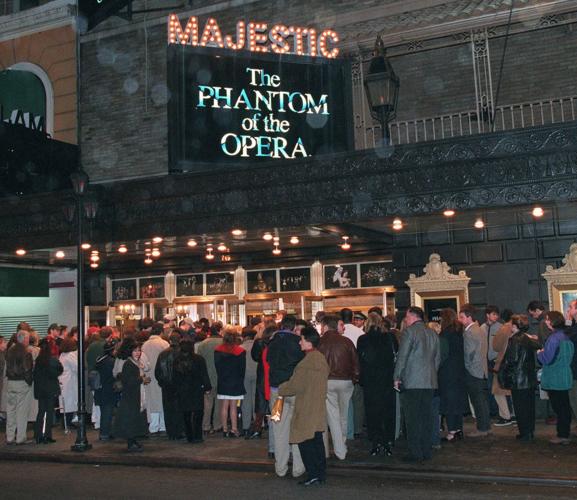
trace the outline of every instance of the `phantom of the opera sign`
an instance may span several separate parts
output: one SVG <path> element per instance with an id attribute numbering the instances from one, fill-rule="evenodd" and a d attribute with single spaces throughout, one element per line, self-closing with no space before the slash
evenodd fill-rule
<path id="1" fill-rule="evenodd" d="M 169 158 L 171 171 L 207 170 L 219 165 L 250 165 L 256 162 L 289 161 L 349 150 L 352 146 L 350 90 L 350 66 L 346 61 L 332 58 L 263 53 L 259 51 L 232 51 L 225 48 L 171 43 L 168 48 L 168 75 L 170 94 L 168 113 L 169 123 Z"/>

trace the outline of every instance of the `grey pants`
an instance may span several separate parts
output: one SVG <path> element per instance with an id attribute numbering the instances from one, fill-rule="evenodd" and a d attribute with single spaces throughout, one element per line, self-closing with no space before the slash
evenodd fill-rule
<path id="1" fill-rule="evenodd" d="M 255 404 L 256 384 L 256 377 L 249 378 L 245 378 L 244 382 L 246 393 L 243 400 L 241 405 L 242 413 L 242 429 L 246 431 L 249 429 L 254 415 Z"/>
<path id="2" fill-rule="evenodd" d="M 353 391 L 353 384 L 351 380 L 328 380 L 328 386 L 326 402 L 328 427 L 329 427 L 335 455 L 343 461 L 346 457 L 347 451 L 346 440 L 347 432 L 348 410 Z M 324 433 L 324 437 L 325 447 L 328 455 L 328 442 L 327 433 Z"/>
<path id="3" fill-rule="evenodd" d="M 8 380 L 7 385 L 7 404 L 6 441 L 11 442 L 24 443 L 27 438 L 27 429 L 28 417 L 33 398 L 33 394 L 32 387 L 22 380 Z"/>
<path id="4" fill-rule="evenodd" d="M 466 386 L 469 397 L 475 413 L 477 427 L 477 431 L 484 432 L 490 431 L 491 426 L 490 415 L 487 393 L 488 393 L 487 383 L 486 379 L 479 379 L 467 373 L 466 376 Z"/>

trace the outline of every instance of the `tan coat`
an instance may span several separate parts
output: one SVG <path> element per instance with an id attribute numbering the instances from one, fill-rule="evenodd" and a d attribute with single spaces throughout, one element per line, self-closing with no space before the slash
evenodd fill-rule
<path id="1" fill-rule="evenodd" d="M 313 438 L 316 432 L 325 432 L 327 421 L 326 407 L 327 383 L 329 372 L 329 367 L 325 358 L 318 350 L 312 350 L 297 365 L 290 379 L 279 386 L 279 396 L 295 396 L 295 406 L 290 429 L 290 444 L 296 444 Z"/>
<path id="2" fill-rule="evenodd" d="M 493 339 L 493 350 L 498 353 L 498 355 L 495 361 L 495 371 L 499 370 L 507 348 L 509 338 L 513 335 L 510 321 L 507 322 L 498 330 Z M 497 374 L 495 373 L 493 378 L 492 389 L 492 394 L 498 395 L 511 396 L 511 391 L 501 388 L 500 383 L 499 385 Z"/>

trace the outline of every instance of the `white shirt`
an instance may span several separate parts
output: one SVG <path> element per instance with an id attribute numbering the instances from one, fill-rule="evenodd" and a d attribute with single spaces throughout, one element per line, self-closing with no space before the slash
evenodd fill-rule
<path id="1" fill-rule="evenodd" d="M 356 349 L 357 345 L 358 338 L 365 333 L 362 329 L 352 324 L 345 324 L 343 336 L 350 339 L 353 343 Z"/>

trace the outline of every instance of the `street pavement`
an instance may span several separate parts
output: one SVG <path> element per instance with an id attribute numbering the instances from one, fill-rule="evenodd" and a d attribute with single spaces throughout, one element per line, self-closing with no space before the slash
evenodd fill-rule
<path id="1" fill-rule="evenodd" d="M 401 462 L 406 450 L 404 441 L 398 441 L 392 458 L 368 456 L 369 443 L 362 439 L 349 441 L 349 454 L 345 462 L 332 458 L 329 462 L 329 477 L 363 477 L 375 479 L 394 478 L 400 481 L 415 479 L 467 482 L 577 487 L 577 440 L 569 446 L 556 446 L 548 443 L 548 439 L 554 435 L 555 427 L 539 423 L 537 427 L 537 440 L 533 443 L 521 443 L 514 438 L 517 432 L 516 426 L 493 428 L 493 435 L 486 438 L 471 438 L 452 444 L 444 444 L 440 450 L 434 452 L 433 460 L 420 465 L 411 465 Z M 54 428 L 56 443 L 47 445 L 7 446 L 2 438 L 0 446 L 0 463 L 10 461 L 22 461 L 125 466 L 171 467 L 191 470 L 210 469 L 217 475 L 221 472 L 270 473 L 274 472 L 273 461 L 267 458 L 267 440 L 226 439 L 218 435 L 209 436 L 202 444 L 169 441 L 165 438 L 155 437 L 142 441 L 145 450 L 141 453 L 131 454 L 126 452 L 126 443 L 120 439 L 105 443 L 98 442 L 96 431 L 90 430 L 87 437 L 94 448 L 84 453 L 76 453 L 69 450 L 75 439 L 75 433 L 66 434 L 60 429 Z M 474 428 L 471 420 L 466 423 L 466 431 Z"/>
<path id="2" fill-rule="evenodd" d="M 575 499 L 577 491 L 565 488 L 535 487 L 524 485 L 476 484 L 406 480 L 402 481 L 383 478 L 360 478 L 353 473 L 329 478 L 324 486 L 306 488 L 293 479 L 278 478 L 272 473 L 253 472 L 194 470 L 167 468 L 130 467 L 18 462 L 0 462 L 0 475 L 3 479 L 0 488 L 2 500 L 48 499 L 165 499 L 192 498 L 196 500 L 213 499 L 282 500 L 286 499 L 317 500 L 349 500 L 393 498 L 397 500 L 411 499 L 446 500 L 478 499 L 489 500 L 514 499 Z"/>

